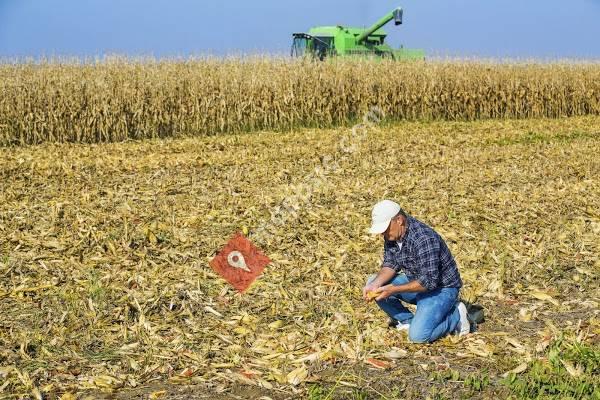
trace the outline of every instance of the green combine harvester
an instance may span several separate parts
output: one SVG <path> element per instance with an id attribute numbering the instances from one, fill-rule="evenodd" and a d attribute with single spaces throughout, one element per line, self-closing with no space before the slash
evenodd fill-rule
<path id="1" fill-rule="evenodd" d="M 306 57 L 323 60 L 329 57 L 346 57 L 403 60 L 422 60 L 426 57 L 424 51 L 415 49 L 394 49 L 385 43 L 386 33 L 381 27 L 393 20 L 396 26 L 402 24 L 403 9 L 397 8 L 382 18 L 369 28 L 357 28 L 342 26 L 325 26 L 311 28 L 308 33 L 294 33 L 291 53 L 292 57 Z"/>

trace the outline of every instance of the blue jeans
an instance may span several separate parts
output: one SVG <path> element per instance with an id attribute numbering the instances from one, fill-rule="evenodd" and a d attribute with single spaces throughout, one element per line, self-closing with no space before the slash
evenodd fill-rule
<path id="1" fill-rule="evenodd" d="M 377 301 L 378 306 L 390 317 L 404 324 L 410 324 L 408 335 L 410 341 L 417 343 L 430 343 L 455 331 L 460 321 L 460 315 L 457 307 L 459 288 L 442 288 L 422 293 L 412 292 L 399 293 L 381 301 Z M 405 274 L 398 274 L 388 283 L 397 286 L 410 282 Z M 415 315 L 404 306 L 403 302 L 417 305 Z M 367 283 L 371 282 L 377 276 L 372 274 Z"/>

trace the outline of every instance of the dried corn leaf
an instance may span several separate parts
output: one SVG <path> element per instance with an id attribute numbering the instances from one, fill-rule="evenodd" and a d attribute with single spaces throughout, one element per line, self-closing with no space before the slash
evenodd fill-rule
<path id="1" fill-rule="evenodd" d="M 294 386 L 296 386 L 303 382 L 308 376 L 308 372 L 305 366 L 301 366 L 297 368 L 288 373 L 286 377 L 286 381 L 290 384 Z"/>

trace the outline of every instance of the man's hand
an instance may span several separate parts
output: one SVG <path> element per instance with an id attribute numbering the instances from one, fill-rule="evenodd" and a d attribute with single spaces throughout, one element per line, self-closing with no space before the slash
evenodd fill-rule
<path id="1" fill-rule="evenodd" d="M 363 288 L 363 297 L 366 301 L 370 301 L 374 299 L 373 295 L 370 295 L 370 293 L 375 293 L 380 286 L 376 284 L 372 283 L 370 283 Z"/>
<path id="2" fill-rule="evenodd" d="M 380 301 L 385 299 L 397 293 L 398 291 L 398 286 L 390 285 L 386 285 L 377 289 L 376 291 L 379 295 L 375 298 L 376 301 Z"/>
<path id="3" fill-rule="evenodd" d="M 396 272 L 392 267 L 383 266 L 375 278 L 368 284 L 363 288 L 363 297 L 366 301 L 370 301 L 379 296 L 374 296 L 373 294 L 369 295 L 369 293 L 373 292 L 377 292 L 379 288 L 387 282 L 390 282 L 396 274 Z"/>

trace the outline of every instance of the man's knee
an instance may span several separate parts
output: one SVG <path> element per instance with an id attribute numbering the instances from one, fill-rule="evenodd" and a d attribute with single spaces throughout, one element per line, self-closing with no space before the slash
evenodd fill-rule
<path id="1" fill-rule="evenodd" d="M 408 335 L 409 340 L 414 343 L 432 343 L 432 330 L 426 329 L 418 329 L 411 325 Z"/>

